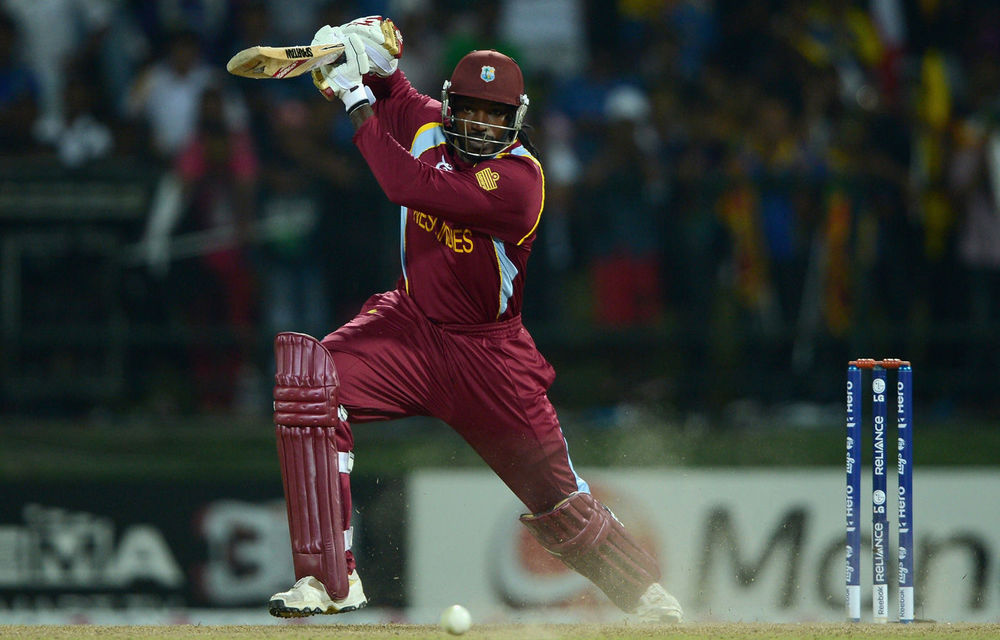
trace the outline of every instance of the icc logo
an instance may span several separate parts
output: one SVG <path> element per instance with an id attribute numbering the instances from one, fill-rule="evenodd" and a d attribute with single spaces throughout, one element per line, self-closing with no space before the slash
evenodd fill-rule
<path id="1" fill-rule="evenodd" d="M 480 78 L 486 82 L 492 82 L 495 78 L 495 68 L 492 66 L 482 66 Z"/>

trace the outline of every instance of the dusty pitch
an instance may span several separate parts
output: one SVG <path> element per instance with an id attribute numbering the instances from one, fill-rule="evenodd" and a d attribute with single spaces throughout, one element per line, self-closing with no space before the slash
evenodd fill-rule
<path id="1" fill-rule="evenodd" d="M 751 638 L 821 640 L 829 638 L 934 638 L 991 639 L 1000 637 L 1000 624 L 968 624 L 922 623 L 907 625 L 892 624 L 888 625 L 834 623 L 818 624 L 722 623 L 718 624 L 685 624 L 677 626 L 628 624 L 606 625 L 555 624 L 551 625 L 475 625 L 462 638 L 485 640 L 571 640 L 675 638 L 682 639 L 705 638 L 728 640 Z M 288 624 L 279 626 L 187 625 L 135 626 L 68 625 L 64 626 L 22 626 L 0 625 L 0 637 L 26 640 L 92 638 L 98 637 L 109 640 L 155 638 L 161 640 L 187 638 L 269 640 L 295 640 L 341 638 L 358 639 L 436 639 L 455 638 L 436 626 L 399 624 L 339 625 Z"/>

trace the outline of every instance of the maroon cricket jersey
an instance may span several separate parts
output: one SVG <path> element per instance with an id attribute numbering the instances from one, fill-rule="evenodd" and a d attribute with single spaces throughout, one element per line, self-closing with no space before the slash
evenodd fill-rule
<path id="1" fill-rule="evenodd" d="M 356 132 L 353 139 L 390 201 L 401 206 L 401 252 L 402 274 L 397 288 L 406 292 L 430 320 L 441 323 L 482 324 L 520 315 L 525 268 L 543 208 L 544 178 L 540 163 L 517 141 L 494 158 L 470 165 L 446 141 L 441 118 L 441 103 L 416 91 L 400 70 L 387 78 L 365 78 L 377 99 L 373 107 L 376 117 L 368 119 Z"/>
<path id="2" fill-rule="evenodd" d="M 446 422 L 469 443 L 533 514 L 548 510 L 574 491 L 590 491 L 573 469 L 558 419 L 546 392 L 556 375 L 520 321 L 525 268 L 541 213 L 545 193 L 540 163 L 517 142 L 492 159 L 475 164 L 465 163 L 445 140 L 439 102 L 416 92 L 400 71 L 385 79 L 366 79 L 377 99 L 372 116 L 355 132 L 354 140 L 390 201 L 401 206 L 401 244 L 402 274 L 396 290 L 373 295 L 354 318 L 321 341 L 333 356 L 340 379 L 339 400 L 352 422 L 371 422 L 424 414 Z M 345 440 L 342 444 L 349 451 L 354 442 Z"/>

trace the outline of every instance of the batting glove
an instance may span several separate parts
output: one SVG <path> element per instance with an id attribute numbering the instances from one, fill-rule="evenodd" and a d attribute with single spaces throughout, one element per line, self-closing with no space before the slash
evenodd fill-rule
<path id="1" fill-rule="evenodd" d="M 371 72 L 382 77 L 387 77 L 396 71 L 403 49 L 403 39 L 400 32 L 391 19 L 375 15 L 356 19 L 340 26 L 344 35 L 358 35 L 362 40 L 372 66 Z"/>
<path id="2" fill-rule="evenodd" d="M 348 112 L 364 104 L 372 104 L 374 100 L 362 81 L 362 76 L 370 71 L 370 64 L 360 37 L 356 35 L 345 36 L 338 27 L 327 26 L 321 28 L 314 37 L 312 45 L 338 43 L 344 43 L 344 52 L 343 61 L 333 65 L 324 65 L 312 71 L 313 82 L 327 100 L 340 99 Z"/>

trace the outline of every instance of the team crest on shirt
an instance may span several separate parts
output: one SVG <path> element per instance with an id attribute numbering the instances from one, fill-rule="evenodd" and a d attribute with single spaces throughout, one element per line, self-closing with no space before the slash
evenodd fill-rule
<path id="1" fill-rule="evenodd" d="M 487 66 L 483 65 L 481 69 L 481 79 L 487 82 L 492 82 L 495 78 L 495 67 L 491 66 Z"/>
<path id="2" fill-rule="evenodd" d="M 452 165 L 443 158 L 437 163 L 435 168 L 439 170 L 452 171 L 453 169 Z"/>
<path id="3" fill-rule="evenodd" d="M 490 191 L 495 190 L 498 186 L 499 174 L 495 172 L 492 168 L 485 168 L 475 174 L 480 186 L 483 190 Z"/>

